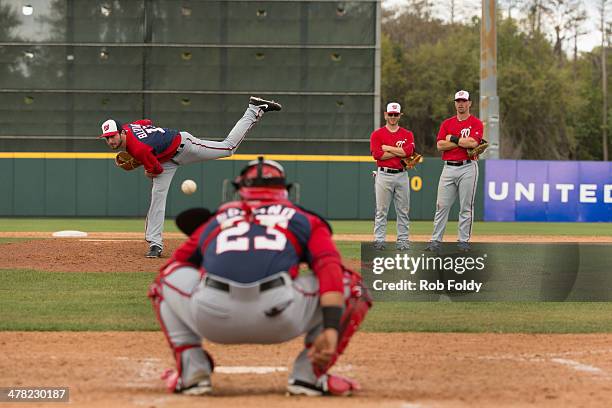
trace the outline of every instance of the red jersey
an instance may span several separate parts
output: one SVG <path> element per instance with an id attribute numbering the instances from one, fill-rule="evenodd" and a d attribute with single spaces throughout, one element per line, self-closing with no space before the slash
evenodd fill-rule
<path id="1" fill-rule="evenodd" d="M 126 124 L 121 128 L 127 132 L 126 141 L 126 151 L 143 164 L 147 172 L 157 175 L 164 171 L 160 163 L 170 160 L 174 155 L 180 144 L 181 140 L 180 132 L 173 129 L 155 127 L 150 119 L 144 119 Z"/>
<path id="2" fill-rule="evenodd" d="M 412 132 L 406 129 L 401 127 L 395 132 L 389 131 L 386 126 L 384 126 L 372 132 L 370 140 L 370 150 L 373 157 L 376 161 L 378 167 L 385 167 L 397 169 L 403 169 L 400 158 L 396 156 L 385 160 L 380 160 L 383 154 L 382 145 L 387 145 L 402 148 L 406 154 L 406 157 L 410 156 L 414 151 L 414 136 Z"/>
<path id="3" fill-rule="evenodd" d="M 187 241 L 175 251 L 166 266 L 173 262 L 187 263 L 201 270 L 203 274 L 215 275 L 243 284 L 256 282 L 283 271 L 288 272 L 294 280 L 298 275 L 300 263 L 306 262 L 319 280 L 319 293 L 323 294 L 330 291 L 343 292 L 343 271 L 340 255 L 332 239 L 331 230 L 327 222 L 318 216 L 286 200 L 264 201 L 236 201 L 225 204 L 205 223 L 196 229 Z"/>
<path id="4" fill-rule="evenodd" d="M 445 140 L 447 135 L 451 135 L 463 138 L 471 137 L 479 143 L 483 136 L 483 124 L 479 119 L 472 115 L 463 121 L 459 121 L 456 115 L 445 120 L 441 126 L 436 141 Z M 467 149 L 461 147 L 457 147 L 453 149 L 442 152 L 442 160 L 459 161 L 468 160 Z"/>

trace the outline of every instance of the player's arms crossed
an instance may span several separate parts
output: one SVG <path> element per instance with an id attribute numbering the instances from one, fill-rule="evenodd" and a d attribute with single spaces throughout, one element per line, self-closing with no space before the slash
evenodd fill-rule
<path id="1" fill-rule="evenodd" d="M 464 138 L 459 138 L 458 142 L 457 144 L 449 140 L 453 135 L 447 135 L 445 140 L 439 140 L 437 143 L 437 149 L 440 151 L 444 151 L 451 150 L 457 147 L 468 148 L 475 148 L 480 143 L 474 139 L 470 137 Z"/>
<path id="2" fill-rule="evenodd" d="M 479 142 L 475 140 L 475 139 L 471 137 L 466 137 L 468 138 L 460 138 L 459 141 L 458 146 L 464 148 L 468 149 L 469 148 L 474 148 L 478 146 Z"/>
<path id="3" fill-rule="evenodd" d="M 389 152 L 385 152 L 376 160 L 386 160 L 395 157 L 395 155 L 393 153 Z"/>
<path id="4" fill-rule="evenodd" d="M 457 147 L 457 144 L 454 143 L 449 141 L 444 140 L 440 140 L 438 141 L 437 142 L 437 150 L 440 151 L 446 151 L 451 150 Z"/>
<path id="5" fill-rule="evenodd" d="M 383 145 L 379 135 L 373 132 L 371 136 L 371 153 L 374 159 L 378 161 L 383 161 L 395 157 L 395 155 L 389 152 L 385 152 L 382 148 Z"/>
<path id="6" fill-rule="evenodd" d="M 386 145 L 382 145 L 382 148 L 383 152 L 391 154 L 389 158 L 396 156 L 397 157 L 406 157 L 406 153 L 402 147 L 397 147 Z"/>

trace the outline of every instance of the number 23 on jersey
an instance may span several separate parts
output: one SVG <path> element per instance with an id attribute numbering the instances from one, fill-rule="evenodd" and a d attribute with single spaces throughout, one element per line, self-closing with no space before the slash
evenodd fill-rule
<path id="1" fill-rule="evenodd" d="M 274 217 L 275 219 L 265 215 L 258 215 L 254 218 L 260 223 L 256 224 L 252 224 L 246 221 L 240 221 L 233 226 L 222 231 L 217 235 L 216 249 L 216 253 L 219 254 L 229 251 L 267 250 L 280 251 L 285 250 L 287 239 L 283 232 L 274 227 L 278 226 L 285 229 L 287 228 L 288 220 L 283 217 Z M 249 232 L 255 226 L 265 227 L 265 234 L 250 236 Z"/>

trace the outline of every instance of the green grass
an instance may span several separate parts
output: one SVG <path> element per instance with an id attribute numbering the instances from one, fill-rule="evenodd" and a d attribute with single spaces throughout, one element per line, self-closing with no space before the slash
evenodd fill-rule
<path id="1" fill-rule="evenodd" d="M 612 302 L 463 302 L 459 303 L 443 302 L 434 303 L 428 302 L 377 302 L 371 310 L 363 327 L 365 331 L 382 332 L 484 332 L 507 333 L 591 333 L 612 332 Z"/>
<path id="2" fill-rule="evenodd" d="M 146 294 L 148 286 L 154 279 L 155 273 L 53 273 L 28 270 L 0 270 L 0 330 L 66 330 L 81 331 L 92 330 L 96 331 L 109 330 L 156 330 L 157 326 Z"/>
<path id="3" fill-rule="evenodd" d="M 361 260 L 361 243 L 356 241 L 337 241 L 336 245 L 341 254 L 343 259 L 352 260 Z"/>
<path id="4" fill-rule="evenodd" d="M 154 331 L 159 329 L 146 292 L 156 273 L 63 273 L 26 270 L 0 270 L 0 330 L 51 331 L 58 330 L 81 331 L 127 330 Z M 612 332 L 612 302 L 541 302 L 377 302 L 365 322 L 363 330 L 378 332 L 504 332 L 527 333 L 577 333 Z M 338 242 L 338 247 L 345 259 L 356 260 L 360 258 L 360 242 Z M 15 239 L 7 239 L 0 242 L 9 242 Z M 342 227 L 346 222 L 338 222 Z"/>
<path id="5" fill-rule="evenodd" d="M 144 217 L 140 218 L 0 218 L 0 231 L 8 232 L 23 231 L 30 231 L 51 232 L 63 230 L 76 230 L 88 232 L 140 232 L 144 231 L 145 224 Z M 165 231 L 174 232 L 178 230 L 173 220 L 166 220 L 165 225 Z"/>
<path id="6" fill-rule="evenodd" d="M 155 274 L 149 273 L 56 273 L 27 270 L 0 270 L 0 330 L 49 331 L 59 330 L 78 331 L 132 330 L 141 331 L 158 330 L 158 325 L 145 293 Z M 497 332 L 543 333 L 575 333 L 612 332 L 612 303 L 521 303 L 505 302 L 489 303 L 481 302 L 441 303 L 419 302 L 377 302 L 365 322 L 363 330 L 377 332 Z"/>
<path id="7" fill-rule="evenodd" d="M 33 238 L 0 238 L 0 244 L 4 244 L 9 243 L 23 241 L 30 240 Z"/>
<path id="8" fill-rule="evenodd" d="M 522 222 L 482 222 L 474 222 L 473 234 L 517 235 L 587 235 L 612 236 L 612 224 L 608 223 L 566 223 Z M 369 221 L 332 221 L 332 226 L 335 234 L 373 234 L 373 222 Z M 410 224 L 410 232 L 413 234 L 424 234 L 428 235 L 432 233 L 433 225 L 433 221 L 412 221 Z M 457 222 L 451 220 L 447 225 L 447 234 L 455 234 L 457 230 Z M 396 226 L 395 221 L 389 221 L 386 232 L 396 234 Z"/>
<path id="9" fill-rule="evenodd" d="M 77 230 L 89 232 L 142 232 L 144 228 L 144 218 L 0 218 L 0 231 L 36 231 L 51 232 L 61 230 Z M 530 223 L 475 222 L 473 231 L 474 235 L 483 234 L 492 234 L 501 235 L 508 234 L 531 235 L 589 235 L 612 236 L 612 225 L 608 223 L 544 223 L 528 222 Z M 373 226 L 373 221 L 332 221 L 334 232 L 338 234 L 372 234 Z M 411 233 L 416 234 L 432 234 L 432 221 L 414 221 L 410 223 Z M 165 232 L 178 232 L 173 220 L 165 220 Z M 448 222 L 447 233 L 455 233 L 457 228 L 457 222 Z M 395 233 L 396 226 L 394 221 L 390 221 L 387 229 L 388 233 Z"/>

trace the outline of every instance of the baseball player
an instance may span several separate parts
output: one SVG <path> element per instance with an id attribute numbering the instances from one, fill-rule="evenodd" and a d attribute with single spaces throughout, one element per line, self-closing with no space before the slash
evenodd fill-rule
<path id="1" fill-rule="evenodd" d="M 483 125 L 479 119 L 470 114 L 471 103 L 469 92 L 462 90 L 455 94 L 455 101 L 456 115 L 447 119 L 442 123 L 437 138 L 437 149 L 442 152 L 442 159 L 445 163 L 439 181 L 433 233 L 426 250 L 437 252 L 440 248 L 448 219 L 450 209 L 458 195 L 460 204 L 458 230 L 458 248 L 462 251 L 470 251 L 469 240 L 471 236 L 472 228 L 474 200 L 478 178 L 478 166 L 476 160 L 468 156 L 468 149 L 473 149 L 479 145 L 483 137 Z"/>
<path id="2" fill-rule="evenodd" d="M 400 104 L 392 102 L 387 105 L 384 115 L 386 124 L 372 133 L 370 139 L 370 147 L 371 153 L 377 164 L 378 168 L 375 178 L 376 209 L 374 231 L 374 248 L 381 250 L 385 248 L 385 242 L 388 210 L 392 199 L 397 213 L 397 238 L 396 249 L 401 250 L 409 250 L 409 220 L 410 190 L 409 177 L 401 159 L 410 156 L 414 151 L 415 146 L 413 133 L 398 124 L 402 114 Z"/>
<path id="3" fill-rule="evenodd" d="M 269 344 L 284 342 L 304 334 L 305 346 L 295 360 L 286 390 L 293 395 L 347 395 L 359 388 L 357 382 L 327 373 L 365 317 L 371 302 L 358 274 L 345 268 L 333 242 L 329 224 L 319 216 L 288 201 L 288 186 L 285 181 L 285 172 L 279 163 L 261 157 L 246 166 L 235 181 L 241 200 L 224 204 L 209 219 L 196 217 L 189 228 L 181 227 L 177 216 L 177 225 L 191 237 L 173 253 L 148 292 L 158 318 L 176 360 L 176 371 L 167 371 L 163 376 L 170 392 L 197 395 L 212 393 L 211 377 L 214 367 L 213 359 L 202 347 L 202 338 L 224 344 L 250 343 Z M 300 273 L 300 263 L 306 263 L 314 274 Z"/>
<path id="4" fill-rule="evenodd" d="M 105 138 L 107 145 L 114 150 L 122 149 L 126 151 L 144 166 L 146 176 L 152 179 L 151 201 L 146 220 L 145 240 L 150 244 L 146 257 L 151 258 L 160 257 L 163 249 L 162 233 L 164 224 L 166 201 L 170 185 L 177 168 L 180 165 L 232 156 L 248 132 L 259 120 L 264 112 L 277 111 L 281 110 L 281 104 L 256 97 L 251 97 L 246 111 L 227 136 L 224 141 L 218 142 L 198 139 L 188 132 L 154 126 L 151 120 L 145 119 L 126 124 L 121 123 L 113 119 L 106 120 L 102 125 L 102 134 L 99 138 Z"/>

